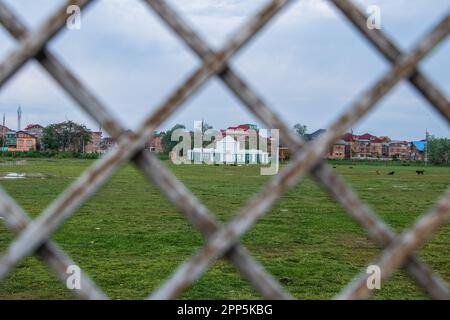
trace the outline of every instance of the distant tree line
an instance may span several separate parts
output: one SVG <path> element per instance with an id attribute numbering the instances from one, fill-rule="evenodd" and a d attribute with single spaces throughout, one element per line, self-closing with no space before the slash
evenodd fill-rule
<path id="1" fill-rule="evenodd" d="M 450 139 L 446 138 L 437 138 L 431 135 L 428 139 L 427 148 L 427 152 L 428 162 L 432 164 L 443 165 L 449 165 L 450 159 Z"/>

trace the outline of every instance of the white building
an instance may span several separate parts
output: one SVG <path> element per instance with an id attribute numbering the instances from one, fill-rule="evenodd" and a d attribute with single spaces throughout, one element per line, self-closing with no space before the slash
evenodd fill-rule
<path id="1" fill-rule="evenodd" d="M 270 158 L 267 152 L 255 149 L 249 149 L 247 150 L 241 146 L 241 142 L 230 136 L 226 136 L 215 143 L 215 148 L 193 148 L 192 150 L 188 150 L 188 156 L 189 160 L 198 162 L 200 161 L 220 163 L 233 163 L 242 164 L 246 163 L 253 164 L 266 164 L 270 163 Z"/>

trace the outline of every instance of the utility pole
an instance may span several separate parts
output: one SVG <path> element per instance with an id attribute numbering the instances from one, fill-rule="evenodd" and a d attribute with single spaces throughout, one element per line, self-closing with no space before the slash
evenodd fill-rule
<path id="1" fill-rule="evenodd" d="M 2 132 L 2 151 L 4 154 L 4 148 L 6 144 L 5 137 L 5 130 L 6 128 L 5 123 L 6 125 L 5 117 L 5 113 L 3 113 L 3 120 L 2 125 L 3 123 Z"/>
<path id="2" fill-rule="evenodd" d="M 202 164 L 204 159 L 203 154 L 203 145 L 204 129 L 204 120 L 202 117 L 201 124 L 201 158 L 200 160 Z"/>

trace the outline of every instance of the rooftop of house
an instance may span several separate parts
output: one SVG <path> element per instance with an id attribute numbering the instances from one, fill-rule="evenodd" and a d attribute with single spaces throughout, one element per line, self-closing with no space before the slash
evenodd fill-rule
<path id="1" fill-rule="evenodd" d="M 377 143 L 381 143 L 390 141 L 390 138 L 386 136 L 380 137 L 375 136 L 369 133 L 365 133 L 361 135 L 355 135 L 351 133 L 346 133 L 341 137 L 344 141 L 348 142 L 353 141 L 359 141 Z"/>
<path id="2" fill-rule="evenodd" d="M 23 130 L 20 130 L 16 132 L 16 134 L 19 133 L 23 133 L 33 138 L 36 138 L 36 136 L 32 134 L 30 134 L 30 133 Z"/>
<path id="3" fill-rule="evenodd" d="M 30 124 L 26 126 L 24 130 L 29 130 L 34 128 L 38 128 L 43 129 L 44 127 L 38 124 Z"/>
<path id="4" fill-rule="evenodd" d="M 409 144 L 408 141 L 400 140 L 393 140 L 389 142 L 389 145 L 402 144 Z"/>
<path id="5" fill-rule="evenodd" d="M 427 143 L 427 142 L 422 140 L 420 141 L 412 141 L 411 144 L 414 145 L 415 148 L 419 151 L 425 151 Z"/>

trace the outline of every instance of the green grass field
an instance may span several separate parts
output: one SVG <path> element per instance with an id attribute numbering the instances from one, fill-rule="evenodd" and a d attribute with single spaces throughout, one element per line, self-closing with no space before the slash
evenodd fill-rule
<path id="1" fill-rule="evenodd" d="M 112 299 L 142 299 L 170 276 L 174 269 L 202 245 L 202 237 L 153 185 L 148 184 L 134 166 L 126 166 L 86 204 L 53 235 L 53 239 L 78 263 Z M 379 254 L 380 248 L 366 237 L 365 232 L 311 179 L 306 179 L 282 199 L 242 240 L 255 257 L 298 299 L 328 299 L 333 297 L 360 271 Z M 418 216 L 431 207 L 440 194 L 450 185 L 450 167 L 425 167 L 425 176 L 417 176 L 414 166 L 392 166 L 386 167 L 355 164 L 351 170 L 348 165 L 337 165 L 336 169 L 367 203 L 388 223 L 399 232 L 408 227 Z M 191 165 L 177 166 L 164 162 L 206 205 L 224 223 L 270 178 L 260 175 L 258 167 L 209 166 Z M 31 216 L 35 217 L 93 161 L 89 160 L 42 160 L 27 160 L 26 164 L 5 164 L 0 166 L 0 173 L 11 172 L 45 173 L 49 178 L 31 178 L 12 180 L 0 179 L 0 183 Z M 0 286 L 0 299 L 70 299 L 74 297 L 37 258 L 29 257 Z M 181 298 L 202 299 L 258 299 L 258 295 L 226 260 L 219 260 L 198 282 L 184 293 Z M 444 226 L 418 254 L 449 283 L 450 280 L 450 226 Z M 372 296 L 376 299 L 418 299 L 427 297 L 405 272 L 399 271 Z M 0 251 L 4 251 L 14 236 L 0 222 Z M 385 174 L 392 170 L 397 171 L 393 177 Z M 381 170 L 384 174 L 376 175 L 375 170 Z"/>

